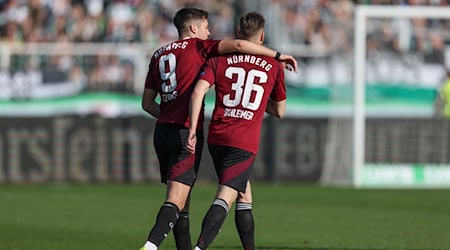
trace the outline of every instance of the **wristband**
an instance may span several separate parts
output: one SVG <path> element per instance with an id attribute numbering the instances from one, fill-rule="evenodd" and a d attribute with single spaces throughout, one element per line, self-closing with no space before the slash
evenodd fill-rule
<path id="1" fill-rule="evenodd" d="M 275 57 L 273 57 L 277 60 L 279 60 L 279 59 L 281 55 L 281 53 L 277 51 Z"/>

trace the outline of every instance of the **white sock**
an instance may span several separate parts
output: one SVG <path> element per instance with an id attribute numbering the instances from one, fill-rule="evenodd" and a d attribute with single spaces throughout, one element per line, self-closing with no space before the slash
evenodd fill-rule
<path id="1" fill-rule="evenodd" d="M 155 244 L 149 241 L 146 241 L 145 245 L 144 246 L 145 250 L 157 250 L 158 248 Z"/>
<path id="2" fill-rule="evenodd" d="M 194 250 L 202 250 L 200 247 L 196 246 Z"/>

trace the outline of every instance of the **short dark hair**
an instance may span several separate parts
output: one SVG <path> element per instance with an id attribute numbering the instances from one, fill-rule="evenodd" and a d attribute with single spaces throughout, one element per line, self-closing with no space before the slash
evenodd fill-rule
<path id="1" fill-rule="evenodd" d="M 260 29 L 264 29 L 265 21 L 264 17 L 260 14 L 256 12 L 250 12 L 240 18 L 239 27 L 239 28 L 242 38 L 248 38 L 256 34 Z"/>
<path id="2" fill-rule="evenodd" d="M 201 9 L 195 8 L 182 8 L 175 14 L 173 22 L 178 31 L 179 35 L 189 30 L 189 25 L 186 25 L 192 20 L 201 20 L 208 19 L 208 17 L 209 13 L 206 11 Z"/>

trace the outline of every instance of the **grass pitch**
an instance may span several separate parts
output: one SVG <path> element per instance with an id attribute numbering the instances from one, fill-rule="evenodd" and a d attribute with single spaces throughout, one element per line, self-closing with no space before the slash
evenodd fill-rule
<path id="1" fill-rule="evenodd" d="M 343 249 L 360 250 L 365 249 L 388 250 L 425 250 L 450 249 L 450 190 L 388 190 L 337 188 L 292 184 L 268 184 L 258 183 L 253 186 L 257 249 L 339 250 Z M 0 250 L 7 250 L 89 250 L 137 250 L 142 246 L 163 200 L 165 191 L 164 186 L 158 184 L 120 185 L 34 185 L 16 186 L 4 185 L 0 186 Z M 215 191 L 215 184 L 199 183 L 195 188 L 192 195 L 191 215 L 191 229 L 193 244 L 197 239 L 202 219 L 212 201 Z M 241 249 L 239 239 L 234 226 L 234 211 L 230 210 L 222 230 L 209 249 Z M 163 243 L 160 249 L 175 249 L 173 238 L 171 234 Z"/>

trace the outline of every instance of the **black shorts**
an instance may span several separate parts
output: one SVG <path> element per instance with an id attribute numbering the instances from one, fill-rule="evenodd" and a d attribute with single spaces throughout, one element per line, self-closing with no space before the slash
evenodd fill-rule
<path id="1" fill-rule="evenodd" d="M 198 172 L 203 146 L 203 131 L 197 131 L 197 140 L 196 153 L 194 156 L 188 152 L 186 146 L 189 133 L 189 129 L 183 126 L 168 124 L 157 124 L 154 133 L 154 146 L 160 165 L 161 183 L 167 183 L 167 180 L 177 181 L 185 184 L 191 186 L 194 184 Z"/>
<path id="2" fill-rule="evenodd" d="M 209 144 L 208 147 L 214 163 L 217 176 L 220 184 L 228 186 L 233 188 L 240 192 L 245 193 L 247 181 L 248 181 L 250 177 L 251 171 L 256 155 L 250 152 L 237 148 L 233 147 Z"/>

